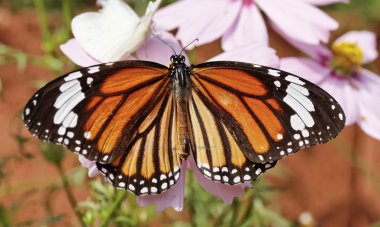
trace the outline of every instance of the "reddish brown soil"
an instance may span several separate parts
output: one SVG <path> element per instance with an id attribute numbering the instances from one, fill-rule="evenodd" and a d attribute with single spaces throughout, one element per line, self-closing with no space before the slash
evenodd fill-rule
<path id="1" fill-rule="evenodd" d="M 371 223 L 380 219 L 380 200 L 379 181 L 369 180 L 357 171 L 353 174 L 350 160 L 339 147 L 356 145 L 357 154 L 367 166 L 375 172 L 379 180 L 380 166 L 376 163 L 380 158 L 379 147 L 380 143 L 363 134 L 358 127 L 347 127 L 339 137 L 331 143 L 301 152 L 280 162 L 279 166 L 272 171 L 273 175 L 277 175 L 274 180 L 276 186 L 281 190 L 278 197 L 278 210 L 290 219 L 296 221 L 302 212 L 310 211 L 314 218 L 315 222 L 318 226 L 367 226 Z M 25 204 L 15 219 L 19 221 L 33 219 L 40 220 L 52 213 L 65 215 L 70 222 L 60 224 L 63 226 L 77 224 L 66 198 L 61 189 L 53 193 L 51 200 L 51 209 L 46 209 L 41 201 L 46 199 L 47 192 L 41 189 L 59 184 L 57 171 L 54 167 L 42 160 L 41 155 L 32 146 L 27 148 L 35 157 L 29 160 L 21 159 L 11 161 L 6 167 L 5 171 L 7 175 L 5 182 L 1 182 L 0 197 L 0 202 L 8 206 L 17 199 L 25 200 Z M 18 71 L 15 64 L 11 64 L 0 67 L 0 77 L 2 81 L 4 90 L 0 97 L 0 158 L 11 155 L 20 157 L 17 144 L 12 136 L 20 128 L 23 135 L 28 135 L 25 129 L 20 126 L 19 115 L 23 106 L 35 90 L 31 81 L 44 79 L 49 80 L 55 77 L 52 73 L 39 67 L 28 65 L 23 72 Z M 36 16 L 32 11 L 25 11 L 15 14 L 0 8 L 0 42 L 22 50 L 27 53 L 37 55 L 42 53 L 40 46 L 40 34 Z M 296 54 L 296 52 L 286 44 L 277 36 L 273 34 L 272 44 L 278 50 L 281 56 Z M 198 57 L 198 61 L 202 61 L 212 56 L 218 52 L 218 44 L 212 44 L 201 48 Z M 65 169 L 69 170 L 78 165 L 75 155 L 70 154 L 65 163 Z M 79 187 L 75 193 L 79 201 L 86 198 L 86 190 Z M 34 192 L 25 199 L 21 197 L 20 191 L 26 192 L 30 190 Z"/>

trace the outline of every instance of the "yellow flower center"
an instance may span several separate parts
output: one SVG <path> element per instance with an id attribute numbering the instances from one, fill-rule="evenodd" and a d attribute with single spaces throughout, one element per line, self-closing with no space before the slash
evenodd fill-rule
<path id="1" fill-rule="evenodd" d="M 336 43 L 332 45 L 333 58 L 332 58 L 330 63 L 333 68 L 335 72 L 341 75 L 347 76 L 358 69 L 363 62 L 363 52 L 361 48 L 355 43 L 347 42 L 339 42 L 341 43 Z"/>

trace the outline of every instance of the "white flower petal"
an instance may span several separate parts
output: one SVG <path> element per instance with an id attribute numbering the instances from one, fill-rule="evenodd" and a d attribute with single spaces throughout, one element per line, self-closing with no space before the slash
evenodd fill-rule
<path id="1" fill-rule="evenodd" d="M 134 51 L 145 41 L 145 37 L 149 30 L 153 14 L 162 0 L 157 0 L 154 4 L 149 6 L 145 17 L 141 20 L 133 10 L 121 0 L 109 0 L 103 3 L 102 2 L 103 8 L 101 11 L 97 12 L 84 13 L 75 17 L 72 21 L 72 30 L 75 37 L 88 54 L 92 57 L 102 62 L 107 62 L 120 60 L 125 55 L 127 55 Z"/>

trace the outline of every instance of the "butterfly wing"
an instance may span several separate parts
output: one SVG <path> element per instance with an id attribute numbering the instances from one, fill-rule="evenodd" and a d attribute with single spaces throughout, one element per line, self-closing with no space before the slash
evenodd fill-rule
<path id="1" fill-rule="evenodd" d="M 137 195 L 152 194 L 158 194 L 173 186 L 178 181 L 180 174 L 181 160 L 178 154 L 174 148 L 176 141 L 176 129 L 173 102 L 173 94 L 171 91 L 166 93 L 155 108 L 143 121 L 140 125 L 138 134 L 129 145 L 123 155 L 114 161 L 108 164 L 104 164 L 98 163 L 98 167 L 107 177 L 114 186 L 126 189 Z"/>
<path id="2" fill-rule="evenodd" d="M 248 160 L 254 163 L 266 163 L 278 160 L 303 148 L 329 141 L 337 135 L 344 126 L 345 118 L 342 108 L 329 94 L 317 86 L 301 78 L 286 72 L 264 66 L 235 62 L 208 62 L 193 67 L 193 73 L 191 77 L 193 89 L 193 99 L 196 104 L 201 103 L 212 118 L 219 120 L 213 121 L 214 127 L 219 135 L 220 140 L 218 149 L 211 149 L 208 160 L 219 157 L 226 156 L 229 160 L 234 150 L 240 150 Z M 198 143 L 194 156 L 200 156 L 203 143 Z M 231 150 L 231 144 L 235 144 L 236 148 Z"/>
<path id="3" fill-rule="evenodd" d="M 70 73 L 56 79 L 38 91 L 27 104 L 24 110 L 23 117 L 26 126 L 34 135 L 43 140 L 64 145 L 69 149 L 84 156 L 89 160 L 106 163 L 113 161 L 126 151 L 133 139 L 139 133 L 138 129 L 142 123 L 171 90 L 171 85 L 167 67 L 156 63 L 141 61 L 127 61 L 123 62 L 108 63 L 81 69 Z"/>
<path id="4" fill-rule="evenodd" d="M 208 178 L 214 181 L 232 185 L 247 182 L 251 182 L 257 178 L 268 169 L 273 167 L 276 163 L 272 161 L 264 164 L 259 163 L 255 163 L 246 158 L 244 154 L 234 138 L 234 134 L 226 128 L 226 123 L 218 117 L 210 106 L 208 102 L 200 97 L 202 96 L 193 88 L 190 104 L 189 112 L 193 138 L 192 148 L 194 159 L 200 171 Z"/>

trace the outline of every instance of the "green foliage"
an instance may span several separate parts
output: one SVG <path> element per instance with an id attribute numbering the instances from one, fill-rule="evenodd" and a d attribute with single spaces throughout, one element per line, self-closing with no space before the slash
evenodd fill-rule
<path id="1" fill-rule="evenodd" d="M 338 4 L 326 7 L 327 9 L 331 11 L 335 11 L 343 13 L 346 15 L 351 13 L 359 15 L 361 17 L 366 19 L 368 23 L 375 22 L 373 21 L 378 21 L 380 18 L 379 9 L 380 11 L 380 1 L 376 0 L 365 0 L 365 4 L 363 0 L 351 0 L 349 4 Z"/>
<path id="2" fill-rule="evenodd" d="M 44 143 L 41 145 L 41 149 L 43 157 L 46 161 L 56 165 L 61 165 L 61 163 L 66 153 L 66 152 L 62 146 L 55 145 L 50 143 Z"/>

